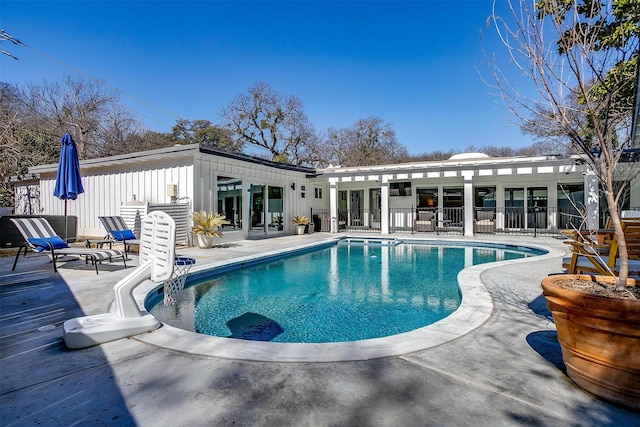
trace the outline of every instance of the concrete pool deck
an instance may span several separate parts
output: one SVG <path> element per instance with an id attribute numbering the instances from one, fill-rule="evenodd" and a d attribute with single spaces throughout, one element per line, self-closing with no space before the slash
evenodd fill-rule
<path id="1" fill-rule="evenodd" d="M 477 240 L 544 247 L 552 251 L 551 255 L 520 262 L 486 265 L 465 270 L 460 279 L 480 295 L 463 292 L 473 304 L 463 313 L 462 328 L 454 332 L 422 331 L 417 340 L 397 338 L 367 351 L 353 348 L 318 353 L 305 348 L 269 351 L 233 348 L 228 340 L 211 338 L 221 344 L 194 341 L 192 334 L 163 327 L 153 332 L 81 350 L 67 350 L 62 341 L 61 324 L 69 318 L 109 311 L 112 285 L 131 271 L 138 260 L 134 258 L 125 271 L 120 263 L 101 265 L 99 274 L 78 261 L 63 265 L 55 275 L 45 256 L 22 258 L 14 272 L 10 272 L 13 257 L 0 258 L 0 365 L 1 425 L 136 425 L 145 426 L 274 425 L 318 426 L 507 425 L 640 425 L 640 414 L 602 401 L 575 387 L 566 376 L 554 328 L 541 293 L 540 278 L 558 272 L 566 247 L 559 239 L 488 236 Z M 331 238 L 327 233 L 222 243 L 212 250 L 180 249 L 179 254 L 196 258 L 198 267 L 253 257 Z M 339 358 L 364 360 L 335 361 Z"/>

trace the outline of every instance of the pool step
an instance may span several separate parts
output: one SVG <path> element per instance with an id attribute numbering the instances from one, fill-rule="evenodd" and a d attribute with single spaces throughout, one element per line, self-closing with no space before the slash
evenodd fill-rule
<path id="1" fill-rule="evenodd" d="M 339 244 L 348 245 L 365 245 L 388 246 L 396 246 L 404 242 L 400 239 L 394 238 L 346 238 L 339 241 Z"/>

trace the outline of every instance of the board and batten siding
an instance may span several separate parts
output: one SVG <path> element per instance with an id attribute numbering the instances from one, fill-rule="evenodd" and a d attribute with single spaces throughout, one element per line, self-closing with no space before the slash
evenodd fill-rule
<path id="1" fill-rule="evenodd" d="M 78 236 L 94 237 L 104 236 L 106 231 L 98 219 L 99 216 L 111 216 L 120 215 L 120 205 L 135 200 L 152 204 L 168 204 L 171 200 L 167 193 L 167 184 L 178 184 L 178 201 L 193 203 L 191 196 L 193 192 L 193 164 L 179 164 L 150 166 L 144 165 L 136 166 L 133 170 L 119 168 L 115 169 L 103 168 L 98 171 L 84 169 L 81 164 L 82 181 L 85 192 L 76 199 L 67 201 L 67 214 L 78 216 Z M 64 215 L 64 202 L 53 195 L 55 184 L 55 173 L 41 174 L 40 189 L 40 206 L 43 213 L 55 215 Z"/>
<path id="2" fill-rule="evenodd" d="M 194 198 L 193 211 L 201 210 L 218 212 L 217 195 L 217 180 L 220 176 L 242 179 L 243 192 L 247 192 L 250 185 L 261 185 L 283 187 L 284 232 L 293 232 L 293 226 L 291 221 L 295 215 L 309 216 L 313 195 L 313 190 L 304 172 L 293 171 L 284 169 L 278 169 L 260 164 L 243 161 L 238 159 L 202 154 L 196 154 L 194 161 L 195 174 L 194 183 Z M 301 188 L 306 185 L 305 198 L 301 197 Z M 246 204 L 244 215 L 248 215 Z M 295 183 L 295 191 L 290 187 Z"/>

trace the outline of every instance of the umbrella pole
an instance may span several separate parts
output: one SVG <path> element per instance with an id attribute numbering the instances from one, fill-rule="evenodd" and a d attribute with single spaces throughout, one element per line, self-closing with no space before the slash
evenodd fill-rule
<path id="1" fill-rule="evenodd" d="M 64 213 L 65 231 L 65 243 L 68 243 L 68 239 L 67 220 L 67 199 L 64 199 Z"/>

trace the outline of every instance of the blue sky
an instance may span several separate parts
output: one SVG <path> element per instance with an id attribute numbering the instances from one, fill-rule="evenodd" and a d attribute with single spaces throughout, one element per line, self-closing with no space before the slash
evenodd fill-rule
<path id="1" fill-rule="evenodd" d="M 480 33 L 484 32 L 484 50 L 506 54 L 485 22 L 492 8 L 491 0 L 447 1 L 345 1 L 233 2 L 211 1 L 182 2 L 156 1 L 45 1 L 1 1 L 0 6 L 0 27 L 28 45 L 29 49 L 2 41 L 1 48 L 19 58 L 19 62 L 0 54 L 0 78 L 5 82 L 21 85 L 55 79 L 67 74 L 101 78 L 121 92 L 122 100 L 151 129 L 167 133 L 177 118 L 204 119 L 220 123 L 220 109 L 257 82 L 266 82 L 282 95 L 295 95 L 302 101 L 306 115 L 317 130 L 349 126 L 359 119 L 376 115 L 391 124 L 399 140 L 413 154 L 488 145 L 522 147 L 533 142 L 505 117 L 507 113 L 479 74 L 487 76 Z"/>

